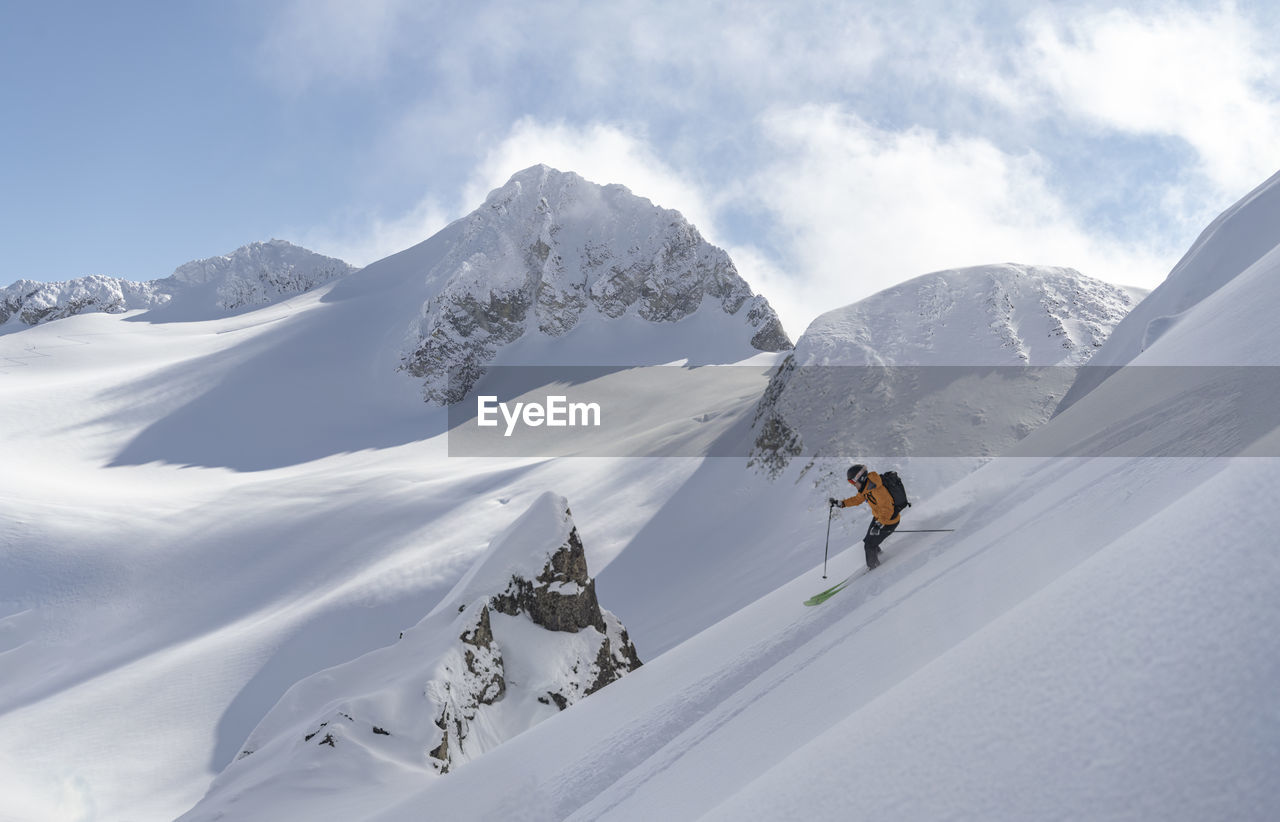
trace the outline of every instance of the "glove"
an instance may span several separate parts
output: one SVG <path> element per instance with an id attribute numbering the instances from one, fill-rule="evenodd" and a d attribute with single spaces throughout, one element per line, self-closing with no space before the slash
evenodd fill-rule
<path id="1" fill-rule="evenodd" d="M 844 507 L 841 501 L 835 498 L 829 498 L 829 507 Z"/>

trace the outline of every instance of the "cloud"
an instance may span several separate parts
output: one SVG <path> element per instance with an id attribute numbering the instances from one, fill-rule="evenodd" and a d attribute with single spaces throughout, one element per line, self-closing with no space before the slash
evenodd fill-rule
<path id="1" fill-rule="evenodd" d="M 1222 193 L 1240 197 L 1275 172 L 1280 161 L 1275 147 L 1280 146 L 1280 57 L 1254 22 L 1243 18 L 1231 3 L 1207 11 L 1178 7 L 1144 15 L 1118 9 L 1082 15 L 1060 11 L 1040 13 L 1027 23 L 1029 41 L 1022 66 L 1046 88 L 1056 107 L 1097 127 L 1134 134 L 1175 136 L 1194 148 L 1201 170 Z"/>
<path id="2" fill-rule="evenodd" d="M 1089 1 L 1048 10 L 997 0 L 952 5 L 925 0 L 904 4 L 806 2 L 800 9 L 762 2 L 659 5 L 633 0 L 605 4 L 478 1 L 463 8 L 387 0 L 365 7 L 325 0 L 286 5 L 264 47 L 281 89 L 359 96 L 371 119 L 350 137 L 364 155 L 349 171 L 360 202 L 418 202 L 404 218 L 347 217 L 319 237 L 358 259 L 424 239 L 429 228 L 467 213 L 518 170 L 541 161 L 603 183 L 617 182 L 687 217 L 712 241 L 730 251 L 746 279 L 774 303 L 793 335 L 818 313 L 929 270 L 1000 261 L 1069 265 L 1102 279 L 1150 287 L 1158 283 L 1206 219 L 1269 175 L 1280 131 L 1275 95 L 1277 64 L 1257 23 L 1228 5 L 1201 10 L 1152 2 L 1126 11 L 1098 9 Z"/>
<path id="3" fill-rule="evenodd" d="M 1046 181 L 1045 161 L 1034 153 L 1010 154 L 979 137 L 944 137 L 920 126 L 897 131 L 876 128 L 838 105 L 775 109 L 762 123 L 775 148 L 775 159 L 734 193 L 741 205 L 766 211 L 775 227 L 778 263 L 761 267 L 761 288 L 777 305 L 790 329 L 822 312 L 854 301 L 909 278 L 935 270 L 1005 261 L 1073 267 L 1085 274 L 1110 281 L 1150 287 L 1165 277 L 1170 263 L 1170 250 L 1099 239 L 1083 227 Z"/>
<path id="4" fill-rule="evenodd" d="M 337 224 L 304 230 L 298 233 L 302 245 L 318 252 L 341 259 L 354 265 L 363 266 L 417 244 L 436 233 L 451 221 L 450 212 L 432 196 L 423 199 L 407 212 L 397 217 L 389 218 L 376 214 L 347 214 Z"/>

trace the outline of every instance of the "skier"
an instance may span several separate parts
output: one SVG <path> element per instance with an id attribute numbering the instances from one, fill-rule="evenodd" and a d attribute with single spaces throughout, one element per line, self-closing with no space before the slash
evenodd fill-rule
<path id="1" fill-rule="evenodd" d="M 859 505 L 865 501 L 870 504 L 873 517 L 863 541 L 867 566 L 870 571 L 879 565 L 880 545 L 897 527 L 900 521 L 900 513 L 889 490 L 885 487 L 880 474 L 869 472 L 863 464 L 856 464 L 848 469 L 847 479 L 859 492 L 844 500 L 829 498 L 829 506 L 836 508 L 845 508 Z"/>

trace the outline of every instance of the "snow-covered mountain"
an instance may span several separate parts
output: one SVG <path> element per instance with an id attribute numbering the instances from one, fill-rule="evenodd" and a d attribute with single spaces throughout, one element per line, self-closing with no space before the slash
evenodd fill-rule
<path id="1" fill-rule="evenodd" d="M 732 316 L 728 344 L 736 347 L 738 360 L 756 351 L 783 351 L 792 346 L 772 308 L 741 279 L 726 252 L 711 245 L 676 211 L 660 208 L 619 185 L 599 186 L 573 174 L 538 165 L 517 173 L 473 212 L 444 231 L 444 241 L 425 244 L 414 263 L 425 285 L 422 315 L 403 352 L 403 368 L 423 380 L 426 399 L 439 404 L 461 400 L 504 348 L 529 333 L 559 338 L 578 328 L 580 337 L 625 318 L 659 324 L 679 323 L 708 313 Z M 615 345 L 602 350 L 594 344 L 581 350 L 582 364 L 646 363 L 652 353 Z"/>
<path id="2" fill-rule="evenodd" d="M 168 278 L 139 282 L 98 275 L 51 283 L 22 280 L 0 289 L 0 334 L 86 312 L 120 313 L 142 309 L 160 309 L 155 316 L 167 319 L 204 319 L 248 308 L 266 305 L 307 291 L 356 270 L 352 265 L 279 240 L 249 244 L 223 256 L 189 262 L 179 267 Z"/>
<path id="3" fill-rule="evenodd" d="M 1064 268 L 1003 264 L 937 272 L 920 276 L 815 319 L 776 371 L 755 415 L 753 461 L 775 475 L 798 455 L 848 458 L 884 456 L 996 456 L 1048 419 L 1075 377 L 1075 367 L 1086 364 L 1146 291 L 1114 286 Z"/>

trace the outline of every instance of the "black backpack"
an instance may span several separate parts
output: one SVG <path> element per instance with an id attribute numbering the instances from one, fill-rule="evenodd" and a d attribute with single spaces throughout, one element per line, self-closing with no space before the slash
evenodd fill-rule
<path id="1" fill-rule="evenodd" d="M 911 506 L 906 494 L 904 485 L 895 470 L 880 474 L 882 485 L 891 495 L 894 506 L 894 516 L 898 515 L 906 508 Z"/>

